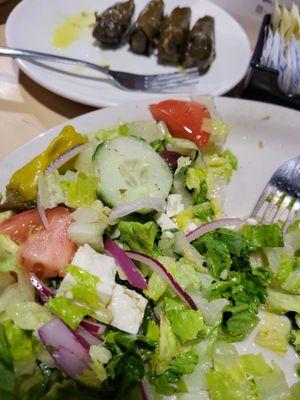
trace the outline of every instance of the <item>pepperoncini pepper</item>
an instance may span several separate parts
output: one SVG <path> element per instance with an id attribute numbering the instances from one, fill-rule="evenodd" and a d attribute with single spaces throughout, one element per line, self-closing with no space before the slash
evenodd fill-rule
<path id="1" fill-rule="evenodd" d="M 44 172 L 50 164 L 67 151 L 79 145 L 84 144 L 88 141 L 87 137 L 78 133 L 72 126 L 65 126 L 60 133 L 49 145 L 46 150 L 13 174 L 6 188 L 6 203 L 29 202 L 36 199 L 38 178 L 40 173 Z"/>

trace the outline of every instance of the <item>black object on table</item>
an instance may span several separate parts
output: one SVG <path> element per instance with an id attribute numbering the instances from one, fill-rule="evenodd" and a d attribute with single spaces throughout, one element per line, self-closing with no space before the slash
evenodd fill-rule
<path id="1" fill-rule="evenodd" d="M 260 61 L 262 55 L 266 30 L 271 21 L 271 15 L 267 13 L 264 17 L 259 34 L 257 42 L 250 64 L 249 70 L 241 97 L 244 98 L 268 102 L 300 110 L 300 95 L 288 95 L 281 90 L 278 84 L 278 78 L 279 74 L 277 70 L 261 65 Z"/>

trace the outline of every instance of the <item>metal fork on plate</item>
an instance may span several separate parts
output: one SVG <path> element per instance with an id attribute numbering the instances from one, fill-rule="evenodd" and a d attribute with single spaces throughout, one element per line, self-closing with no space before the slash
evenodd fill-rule
<path id="1" fill-rule="evenodd" d="M 29 59 L 38 60 L 51 61 L 88 68 L 102 73 L 115 82 L 120 88 L 130 90 L 139 90 L 153 92 L 161 92 L 171 90 L 183 86 L 190 86 L 198 82 L 199 76 L 199 72 L 198 68 L 191 68 L 181 72 L 167 73 L 163 74 L 143 75 L 136 74 L 113 70 L 93 63 L 82 60 L 29 50 L 16 49 L 5 47 L 0 47 L 0 56 L 7 56 L 20 59 L 31 60 Z"/>
<path id="2" fill-rule="evenodd" d="M 257 218 L 260 223 L 272 223 L 281 220 L 284 224 L 284 230 L 285 230 L 293 218 L 295 214 L 300 208 L 300 156 L 297 157 L 288 161 L 283 164 L 275 171 L 262 193 L 253 211 L 251 217 Z"/>

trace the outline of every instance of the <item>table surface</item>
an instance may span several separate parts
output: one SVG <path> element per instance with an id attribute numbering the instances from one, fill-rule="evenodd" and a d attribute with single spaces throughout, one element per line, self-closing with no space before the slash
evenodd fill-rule
<path id="1" fill-rule="evenodd" d="M 12 59 L 8 58 L 0 57 L 0 106 L 1 136 L 0 157 L 2 157 L 43 131 L 48 129 L 69 119 L 83 114 L 92 110 L 92 107 L 85 106 L 63 98 L 43 88 L 30 79 L 19 69 Z M 234 1 L 230 0 L 214 0 L 220 5 L 227 6 L 228 11 L 232 13 L 239 21 L 243 25 L 249 36 L 251 43 L 255 43 L 257 33 L 261 19 L 261 15 L 257 15 L 256 8 L 259 1 L 245 0 Z M 0 5 L 0 46 L 5 44 L 5 23 L 9 14 L 21 0 L 11 0 L 6 3 Z M 247 12 L 248 18 L 240 12 L 244 7 L 236 8 L 237 2 L 240 6 L 243 1 L 249 6 L 250 1 L 252 3 L 250 7 L 253 12 Z"/>

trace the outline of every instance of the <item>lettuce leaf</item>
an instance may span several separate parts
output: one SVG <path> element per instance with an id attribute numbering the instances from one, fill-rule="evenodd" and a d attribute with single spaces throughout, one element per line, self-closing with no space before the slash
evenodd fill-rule
<path id="1" fill-rule="evenodd" d="M 75 173 L 69 170 L 65 175 L 59 175 L 58 171 L 56 170 L 51 173 L 45 174 L 40 174 L 39 181 L 40 199 L 42 205 L 46 208 L 52 208 L 62 203 L 72 208 L 77 208 L 84 205 L 91 205 L 96 199 L 96 191 L 98 183 L 98 179 L 96 176 L 82 172 Z"/>
<path id="2" fill-rule="evenodd" d="M 212 400 L 242 400 L 246 399 L 253 400 L 282 400 L 293 399 L 290 391 L 285 379 L 283 372 L 273 363 L 272 367 L 267 364 L 261 354 L 255 355 L 250 354 L 238 356 L 236 349 L 230 344 L 219 343 L 215 348 L 214 355 L 214 369 L 206 375 L 207 378 L 208 390 Z"/>
<path id="3" fill-rule="evenodd" d="M 16 255 L 19 249 L 19 247 L 16 243 L 12 241 L 9 235 L 3 232 L 0 232 L 0 248 L 8 252 L 13 255 Z"/>
<path id="4" fill-rule="evenodd" d="M 70 225 L 68 229 L 68 234 L 71 239 L 72 240 L 79 245 L 88 244 L 97 250 L 103 249 L 103 235 L 105 230 L 108 225 L 108 218 L 106 214 L 106 209 L 100 201 L 96 200 L 93 204 L 80 207 L 74 212 L 72 213 L 72 217 L 74 221 Z"/>
<path id="5" fill-rule="evenodd" d="M 230 164 L 233 170 L 237 170 L 238 168 L 238 160 L 236 156 L 230 151 L 232 150 L 226 149 L 221 155 L 221 157 L 225 158 Z"/>
<path id="6" fill-rule="evenodd" d="M 139 222 L 120 221 L 118 225 L 121 235 L 121 237 L 131 250 L 152 256 L 152 250 L 153 252 L 154 242 L 158 232 L 157 226 L 152 220 L 144 224 Z"/>
<path id="7" fill-rule="evenodd" d="M 95 138 L 101 143 L 106 140 L 111 140 L 121 136 L 126 136 L 131 134 L 129 129 L 128 124 L 120 124 L 115 126 L 114 126 L 100 130 L 94 133 Z"/>
<path id="8" fill-rule="evenodd" d="M 174 394 L 182 391 L 180 387 L 181 379 L 180 375 L 170 371 L 171 370 L 166 370 L 164 373 L 157 376 L 153 375 L 154 376 L 150 376 L 150 382 L 154 387 L 157 393 L 167 396 L 171 396 Z M 183 390 L 184 392 L 184 387 Z"/>
<path id="9" fill-rule="evenodd" d="M 96 199 L 96 191 L 98 183 L 98 178 L 92 175 L 88 175 L 82 172 L 79 172 L 76 180 L 61 180 L 60 185 L 66 197 L 68 206 L 73 208 L 77 208 L 84 205 L 91 205 Z"/>
<path id="10" fill-rule="evenodd" d="M 274 289 L 269 288 L 268 291 L 268 295 L 266 304 L 271 311 L 274 311 L 280 313 L 286 313 L 290 311 L 293 311 L 297 313 L 300 313 L 300 295 L 293 295 L 274 290 Z"/>
<path id="11" fill-rule="evenodd" d="M 195 368 L 198 363 L 199 359 L 199 356 L 195 353 L 191 351 L 188 351 L 188 352 L 180 354 L 172 360 L 170 364 L 169 371 L 179 374 L 190 374 L 194 372 Z"/>
<path id="12" fill-rule="evenodd" d="M 0 272 L 17 272 L 19 267 L 19 264 L 16 256 L 5 250 L 1 247 L 0 248 Z"/>
<path id="13" fill-rule="evenodd" d="M 193 223 L 199 226 L 205 223 L 212 221 L 214 215 L 214 211 L 210 202 L 206 201 L 196 205 L 187 207 L 186 209 L 177 215 L 176 215 L 175 219 L 178 225 L 181 230 L 185 230 L 189 224 Z"/>
<path id="14" fill-rule="evenodd" d="M 161 315 L 160 324 L 160 330 L 158 346 L 155 353 L 153 361 L 153 368 L 156 374 L 159 375 L 163 374 L 168 368 L 171 361 L 178 353 L 179 349 L 179 344 L 173 331 L 170 323 L 167 318 Z"/>
<path id="15" fill-rule="evenodd" d="M 90 313 L 90 309 L 84 306 L 73 303 L 73 300 L 62 296 L 56 296 L 58 297 L 49 299 L 45 306 L 52 312 L 55 314 L 73 329 L 77 328 L 84 317 Z"/>
<path id="16" fill-rule="evenodd" d="M 270 373 L 260 376 L 255 376 L 255 382 L 257 389 L 259 399 L 268 400 L 293 400 L 291 393 L 287 384 L 284 373 L 275 365 L 273 365 L 273 369 Z"/>
<path id="17" fill-rule="evenodd" d="M 65 267 L 71 276 L 67 284 L 67 287 L 63 294 L 50 299 L 46 302 L 46 307 L 60 318 L 73 329 L 77 327 L 85 315 L 88 315 L 102 322 L 107 323 L 111 322 L 111 315 L 109 311 L 104 308 L 100 301 L 96 286 L 99 281 L 98 277 L 74 265 L 69 265 Z"/>
<path id="18" fill-rule="evenodd" d="M 2 325 L 4 326 L 6 336 L 13 362 L 15 374 L 18 376 L 20 375 L 33 373 L 36 366 L 35 361 L 36 357 L 34 353 L 34 349 L 33 344 L 31 338 L 31 332 L 25 331 L 17 327 L 13 322 L 9 321 L 2 321 Z"/>
<path id="19" fill-rule="evenodd" d="M 242 235 L 247 239 L 249 244 L 254 251 L 259 248 L 268 247 L 284 247 L 283 235 L 280 227 L 276 224 L 272 224 L 270 225 L 244 225 L 241 230 Z"/>
<path id="20" fill-rule="evenodd" d="M 164 297 L 164 306 L 165 314 L 168 319 L 171 323 L 172 330 L 182 343 L 184 343 L 190 340 L 196 339 L 199 335 L 203 335 L 206 331 L 206 327 L 203 318 L 202 312 L 198 309 L 197 311 L 188 309 L 183 303 L 168 297 Z"/>
<path id="21" fill-rule="evenodd" d="M 15 299 L 16 300 L 11 302 L 7 306 L 5 312 L 5 319 L 11 319 L 16 325 L 18 327 L 25 330 L 36 330 L 40 327 L 48 322 L 51 318 L 51 313 L 44 307 L 34 302 L 29 301 L 23 302 L 21 300 Z"/>
<path id="22" fill-rule="evenodd" d="M 196 399 L 199 399 L 199 393 L 205 390 L 206 391 L 208 387 L 206 379 L 206 374 L 210 371 L 213 366 L 213 353 L 214 345 L 216 341 L 218 333 L 218 328 L 216 325 L 210 332 L 207 337 L 203 340 L 196 346 L 195 346 L 194 350 L 198 357 L 198 363 L 193 373 L 189 374 L 184 377 L 185 384 L 188 392 L 191 396 L 194 395 Z"/>
<path id="23" fill-rule="evenodd" d="M 208 155 L 204 157 L 204 161 L 205 161 L 207 167 L 208 173 L 212 174 L 216 174 L 221 176 L 225 178 L 227 182 L 229 182 L 231 178 L 233 170 L 231 159 L 229 161 L 228 156 L 219 156 L 216 154 L 212 154 L 214 155 Z"/>
<path id="24" fill-rule="evenodd" d="M 202 312 L 199 310 L 196 311 L 192 310 L 181 310 L 175 317 L 172 321 L 172 330 L 183 344 L 184 343 L 190 340 L 196 339 L 200 335 L 204 335 L 206 328 L 203 318 Z"/>
<path id="25" fill-rule="evenodd" d="M 156 273 L 153 273 L 148 281 L 148 288 L 144 292 L 145 295 L 154 301 L 158 301 L 168 288 L 168 284 Z"/>
<path id="26" fill-rule="evenodd" d="M 291 325 L 288 317 L 276 315 L 272 313 L 264 313 L 263 323 L 258 332 L 255 338 L 255 342 L 261 346 L 272 350 L 281 355 L 287 352 L 288 336 L 291 329 Z"/>

